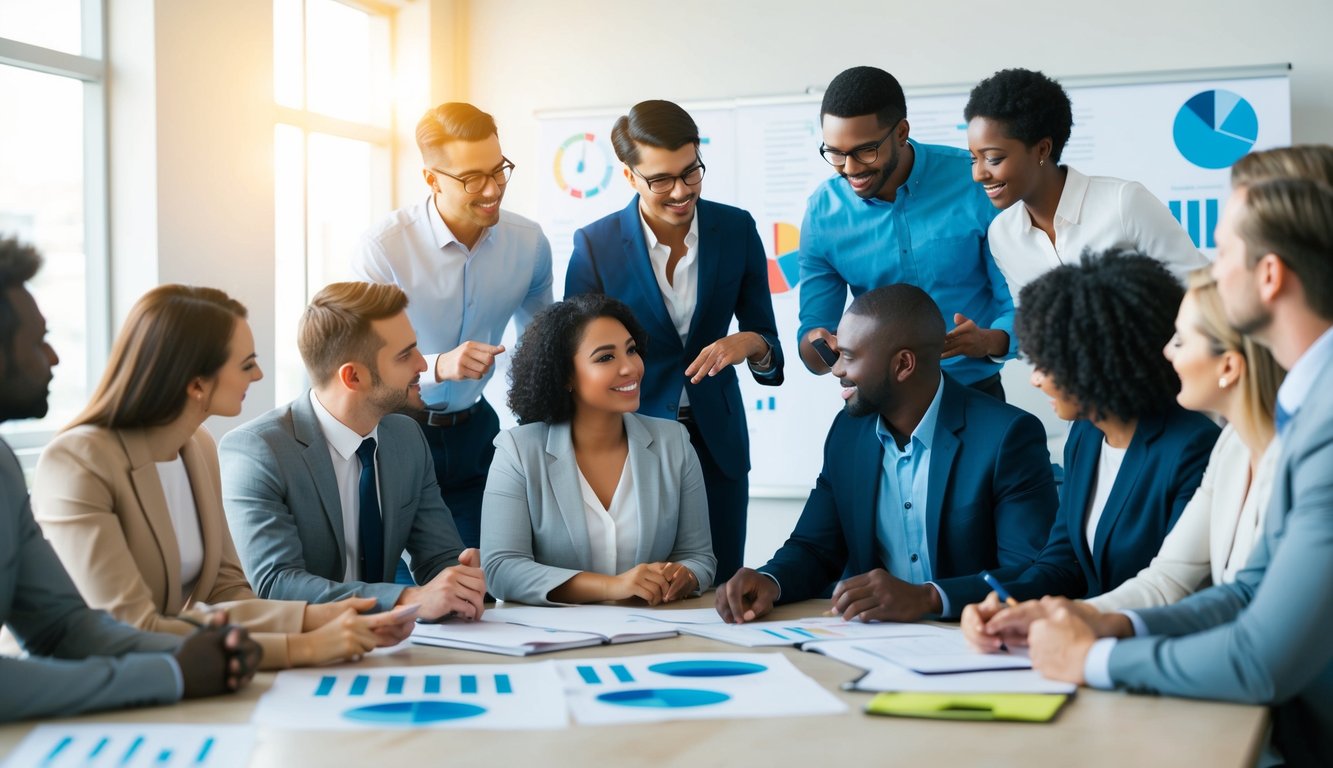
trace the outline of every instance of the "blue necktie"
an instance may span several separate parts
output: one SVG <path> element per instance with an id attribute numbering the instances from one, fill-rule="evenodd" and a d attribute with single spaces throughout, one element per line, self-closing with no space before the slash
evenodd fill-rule
<path id="1" fill-rule="evenodd" d="M 1292 418 L 1293 414 L 1284 409 L 1280 403 L 1275 403 L 1275 429 L 1278 435 L 1282 435 L 1286 427 Z"/>
<path id="2" fill-rule="evenodd" d="M 376 483 L 375 462 L 376 440 L 367 437 L 356 451 L 361 463 L 359 483 L 359 543 L 361 579 L 367 582 L 376 583 L 384 581 L 384 547 L 381 515 Z"/>

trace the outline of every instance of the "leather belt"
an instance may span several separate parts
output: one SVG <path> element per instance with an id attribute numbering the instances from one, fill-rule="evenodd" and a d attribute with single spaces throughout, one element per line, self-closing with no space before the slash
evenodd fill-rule
<path id="1" fill-rule="evenodd" d="M 448 428 L 468 422 L 473 414 L 480 409 L 484 401 L 479 400 L 467 409 L 451 412 L 428 410 L 423 413 L 418 413 L 417 420 L 430 427 Z"/>

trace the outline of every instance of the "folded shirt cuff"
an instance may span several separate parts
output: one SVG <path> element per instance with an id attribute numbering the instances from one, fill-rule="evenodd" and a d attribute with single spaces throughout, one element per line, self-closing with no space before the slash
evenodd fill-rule
<path id="1" fill-rule="evenodd" d="M 1085 684 L 1091 687 L 1104 690 L 1109 690 L 1115 687 L 1110 675 L 1109 665 L 1111 653 L 1118 641 L 1114 638 L 1099 638 L 1089 650 L 1084 663 L 1084 676 Z"/>

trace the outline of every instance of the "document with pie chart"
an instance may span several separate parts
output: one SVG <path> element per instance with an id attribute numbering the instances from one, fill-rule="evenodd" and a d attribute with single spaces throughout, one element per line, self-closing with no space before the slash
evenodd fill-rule
<path id="1" fill-rule="evenodd" d="M 458 729 L 531 730 L 558 729 L 568 724 L 560 676 L 551 661 L 531 664 L 495 665 L 454 665 L 281 671 L 256 708 L 252 722 L 268 727 L 294 729 Z"/>

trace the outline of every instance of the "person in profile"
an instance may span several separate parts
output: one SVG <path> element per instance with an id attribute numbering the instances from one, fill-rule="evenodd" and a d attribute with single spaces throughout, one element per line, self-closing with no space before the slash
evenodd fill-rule
<path id="1" fill-rule="evenodd" d="M 839 321 L 841 345 L 832 371 L 844 387 L 845 410 L 834 419 L 825 443 L 823 468 L 789 539 L 767 564 L 757 570 L 742 569 L 717 592 L 715 607 L 725 621 L 741 623 L 763 617 L 775 603 L 805 600 L 832 592 L 831 609 L 848 620 L 911 621 L 927 617 L 951 617 L 988 591 L 979 573 L 990 570 L 998 579 L 1016 576 L 1031 565 L 1047 537 L 1058 502 L 1043 427 L 1035 416 L 959 383 L 941 369 L 940 356 L 947 332 L 938 307 L 924 290 L 897 283 L 860 294 Z"/>
<path id="2" fill-rule="evenodd" d="M 9 445 L 0 438 L 0 626 L 27 655 L 24 659 L 0 654 L 0 722 L 39 717 L 64 717 L 95 710 L 155 705 L 238 690 L 252 678 L 262 652 L 242 628 L 213 624 L 184 637 L 139 631 L 88 607 L 34 520 L 21 467 Z M 11 238 L 0 238 L 0 422 L 46 416 L 49 388 L 58 356 L 46 339 L 46 321 L 26 285 L 42 264 L 38 251 Z"/>
<path id="3" fill-rule="evenodd" d="M 703 473 L 685 427 L 675 421 L 639 415 L 645 365 L 640 353 L 647 335 L 625 303 L 599 294 L 582 294 L 540 311 L 521 338 L 510 372 L 509 404 L 521 425 L 500 434 L 484 498 L 482 537 L 483 565 L 492 594 L 501 599 L 539 605 L 582 603 L 638 598 L 653 606 L 700 593 L 712 584 L 715 567 Z"/>

